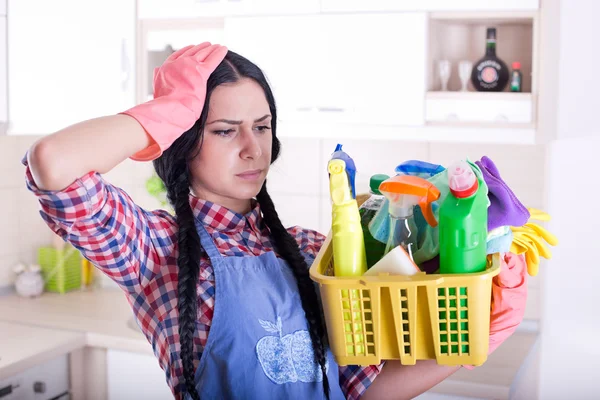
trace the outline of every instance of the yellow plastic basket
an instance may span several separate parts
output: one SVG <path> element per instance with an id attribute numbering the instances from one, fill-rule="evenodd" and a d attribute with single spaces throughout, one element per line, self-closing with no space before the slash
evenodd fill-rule
<path id="1" fill-rule="evenodd" d="M 310 269 L 311 279 L 319 284 L 330 347 L 339 365 L 378 365 L 383 360 L 400 360 L 403 365 L 414 365 L 417 360 L 434 359 L 441 365 L 481 365 L 486 361 L 488 352 L 491 292 L 491 279 L 501 271 L 499 253 L 489 257 L 487 270 L 481 273 L 444 275 L 419 273 L 413 276 L 396 276 L 384 275 L 341 278 L 333 276 L 333 251 L 330 233 Z"/>

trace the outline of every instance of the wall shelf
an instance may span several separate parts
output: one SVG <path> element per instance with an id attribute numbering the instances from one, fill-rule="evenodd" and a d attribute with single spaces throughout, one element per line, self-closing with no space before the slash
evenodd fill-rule
<path id="1" fill-rule="evenodd" d="M 442 59 L 449 60 L 452 66 L 452 70 L 448 86 L 450 90 L 459 90 L 461 85 L 458 73 L 458 63 L 464 59 L 475 63 L 484 56 L 486 39 L 486 28 L 494 26 L 497 30 L 497 56 L 505 62 L 510 70 L 513 61 L 520 61 L 523 78 L 523 92 L 537 93 L 537 61 L 538 11 L 525 12 L 500 12 L 430 13 L 429 18 L 429 39 L 428 64 L 429 68 L 428 91 L 438 90 L 441 86 L 440 80 L 437 70 L 437 62 Z M 469 81 L 469 90 L 475 90 Z M 509 90 L 508 84 L 504 91 Z"/>
<path id="2" fill-rule="evenodd" d="M 427 92 L 425 99 L 425 123 L 491 123 L 522 124 L 532 124 L 535 120 L 535 96 L 530 93 L 520 93 L 502 92 L 498 93 L 474 92 Z"/>

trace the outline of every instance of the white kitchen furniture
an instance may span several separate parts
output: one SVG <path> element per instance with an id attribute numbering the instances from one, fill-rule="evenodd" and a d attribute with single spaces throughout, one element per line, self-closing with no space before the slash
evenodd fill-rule
<path id="1" fill-rule="evenodd" d="M 446 0 L 418 0 L 420 1 L 409 0 L 321 0 L 321 10 L 327 12 L 354 12 L 377 11 L 487 11 L 505 11 L 534 10 L 539 7 L 539 0 L 454 0 L 450 1 Z"/>
<path id="2" fill-rule="evenodd" d="M 205 41 L 220 42 L 258 64 L 264 71 L 273 89 L 279 112 L 281 137 L 347 137 L 377 140 L 382 139 L 530 144 L 539 142 L 537 114 L 539 87 L 540 4 L 538 0 L 489 1 L 463 0 L 453 2 L 426 0 L 421 2 L 381 0 L 368 1 L 314 0 L 307 1 L 243 0 L 177 0 L 168 3 L 156 0 L 111 0 L 91 5 L 74 0 L 61 0 L 50 3 L 39 0 L 8 0 L 7 41 L 8 106 L 2 104 L 2 52 L 0 47 L 0 123 L 7 108 L 8 134 L 46 134 L 88 118 L 115 113 L 152 97 L 152 71 L 173 51 L 187 44 Z M 498 54 L 509 66 L 514 60 L 522 63 L 524 93 L 458 93 L 457 63 L 464 58 L 474 62 L 484 54 L 486 29 L 489 25 L 498 28 Z M 435 65 L 441 59 L 451 60 L 453 69 L 449 85 L 451 92 L 440 93 Z M 30 35 L 33 28 L 45 34 Z"/>
<path id="3" fill-rule="evenodd" d="M 313 122 L 317 130 L 320 123 L 328 123 L 414 126 L 423 124 L 423 109 L 422 105 L 426 84 L 425 80 L 427 19 L 425 13 L 395 13 L 397 14 L 327 15 L 283 17 L 252 17 L 230 18 L 225 20 L 225 40 L 231 49 L 245 56 L 260 66 L 271 82 L 282 122 Z"/>
<path id="4" fill-rule="evenodd" d="M 202 0 L 173 0 L 167 2 L 163 0 L 138 0 L 138 14 L 140 19 L 165 19 L 219 17 L 233 15 L 288 15 L 318 13 L 320 9 L 320 0 Z"/>
<path id="5" fill-rule="evenodd" d="M 70 400 L 69 369 L 68 356 L 64 355 L 34 366 L 18 374 L 0 381 L 0 400 Z"/>
<path id="6" fill-rule="evenodd" d="M 9 85 L 8 98 L 9 134 L 46 134 L 83 120 L 103 115 L 112 114 L 134 104 L 135 81 L 133 75 L 134 65 L 135 0 L 108 0 L 100 2 L 93 2 L 74 0 L 59 0 L 50 2 L 42 0 L 8 0 L 8 75 Z"/>
<path id="7" fill-rule="evenodd" d="M 172 394 L 166 382 L 165 374 L 159 365 L 155 356 L 150 354 L 142 354 L 125 351 L 108 349 L 106 356 L 107 378 L 107 400 L 133 399 L 137 398 L 149 400 L 165 400 L 172 399 Z"/>
<path id="8" fill-rule="evenodd" d="M 7 53 L 7 25 L 6 4 L 6 0 L 0 0 L 0 135 L 5 134 L 8 124 L 8 96 Z"/>

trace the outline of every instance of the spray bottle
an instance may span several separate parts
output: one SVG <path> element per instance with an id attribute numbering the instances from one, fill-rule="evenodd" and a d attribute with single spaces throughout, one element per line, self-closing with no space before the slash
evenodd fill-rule
<path id="1" fill-rule="evenodd" d="M 367 266 L 361 219 L 356 199 L 352 195 L 351 186 L 346 162 L 343 158 L 352 159 L 346 155 L 340 158 L 332 158 L 328 164 L 330 184 L 330 192 L 332 203 L 332 238 L 334 266 L 334 273 L 335 277 L 362 276 L 367 270 Z M 341 290 L 342 300 L 350 306 L 350 311 L 344 311 L 344 320 L 353 322 L 344 324 L 344 328 L 348 342 L 354 344 L 353 352 L 358 355 L 364 354 L 366 349 L 365 338 L 362 333 L 364 325 L 358 320 L 354 321 L 360 313 L 360 294 L 358 289 Z"/>
<path id="2" fill-rule="evenodd" d="M 367 262 L 367 268 L 370 268 L 378 262 L 384 254 L 386 244 L 375 239 L 371 234 L 368 227 L 371 221 L 381 207 L 386 198 L 379 191 L 379 187 L 382 182 L 390 178 L 388 175 L 382 174 L 376 174 L 370 177 L 370 197 L 358 208 L 361 215 L 361 222 L 363 230 L 366 254 Z"/>
<path id="3" fill-rule="evenodd" d="M 330 192 L 332 203 L 332 238 L 334 261 L 334 276 L 361 276 L 367 271 L 366 257 L 361 220 L 356 199 L 352 197 L 351 187 L 346 169 L 347 163 L 341 159 L 331 159 L 328 164 L 330 184 Z"/>
<path id="4" fill-rule="evenodd" d="M 415 176 L 403 175 L 398 175 L 388 179 L 381 184 L 379 188 L 380 192 L 385 195 L 389 202 L 389 208 L 390 228 L 385 252 L 386 254 L 399 245 L 403 247 L 413 261 L 412 251 L 417 249 L 417 230 L 413 213 L 413 207 L 419 205 L 427 223 L 433 227 L 437 226 L 437 222 L 431 208 L 431 203 L 440 198 L 440 192 L 433 184 L 426 180 Z"/>
<path id="5" fill-rule="evenodd" d="M 348 177 L 348 180 L 351 191 L 351 195 L 352 199 L 356 199 L 355 181 L 356 171 L 356 167 L 354 161 L 347 153 L 342 150 L 342 144 L 337 144 L 335 149 L 331 156 L 331 160 L 335 159 L 339 159 L 345 161 L 345 170 Z"/>

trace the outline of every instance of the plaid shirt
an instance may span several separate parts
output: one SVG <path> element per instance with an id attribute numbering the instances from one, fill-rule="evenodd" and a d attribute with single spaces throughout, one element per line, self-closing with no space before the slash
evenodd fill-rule
<path id="1" fill-rule="evenodd" d="M 52 230 L 79 249 L 85 257 L 123 289 L 143 332 L 150 343 L 176 399 L 181 399 L 183 386 L 179 379 L 183 373 L 178 334 L 177 289 L 177 227 L 174 217 L 164 210 L 147 211 L 136 205 L 125 191 L 106 182 L 98 173 L 90 172 L 61 191 L 45 191 L 37 188 L 25 157 L 27 187 L 38 197 L 41 208 L 40 214 Z M 263 225 L 258 203 L 246 216 L 239 214 L 216 204 L 190 196 L 190 201 L 195 217 L 202 221 L 221 254 L 226 257 L 257 255 L 273 251 L 268 229 Z M 199 281 L 197 287 L 198 308 L 197 335 L 194 339 L 194 362 L 197 367 L 210 330 L 215 300 L 215 279 L 210 260 L 203 258 L 200 263 Z M 347 366 L 339 368 L 339 384 L 348 399 L 358 399 L 381 371 L 381 366 Z M 296 240 L 302 252 L 314 259 L 325 239 L 323 235 L 311 230 L 293 227 L 287 230 Z"/>

